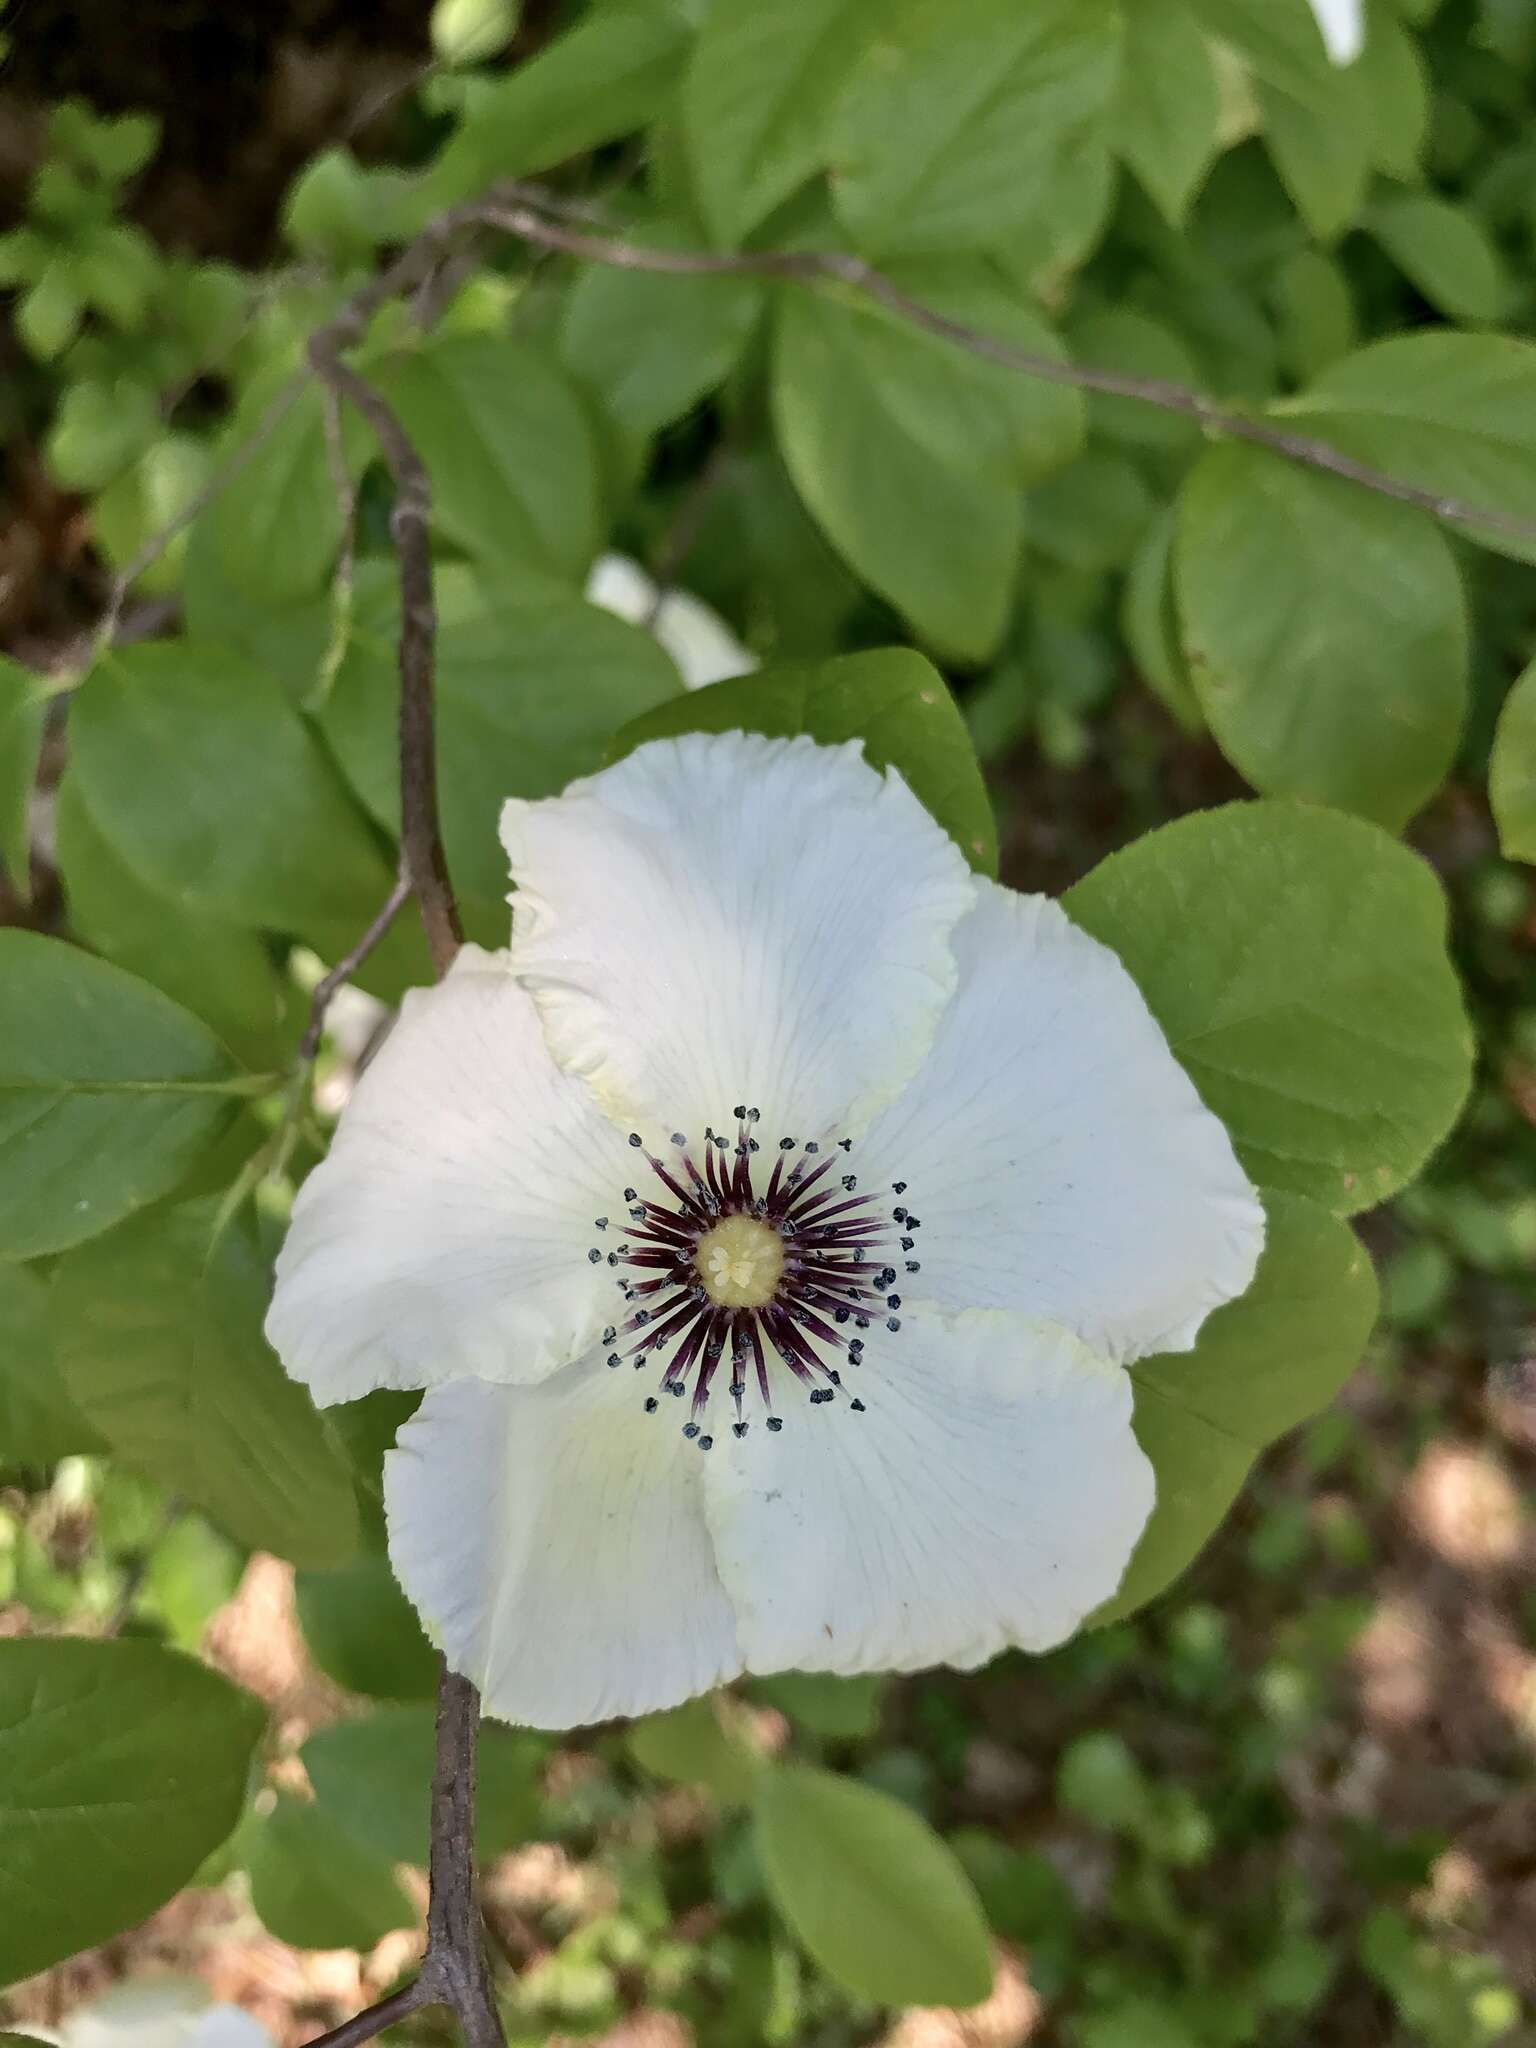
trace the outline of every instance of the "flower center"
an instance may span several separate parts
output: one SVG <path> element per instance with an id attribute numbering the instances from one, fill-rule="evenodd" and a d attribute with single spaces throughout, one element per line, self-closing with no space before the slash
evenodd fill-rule
<path id="1" fill-rule="evenodd" d="M 844 1389 L 840 1367 L 863 1365 L 864 1333 L 878 1317 L 891 1334 L 900 1330 L 897 1256 L 912 1253 L 920 1220 L 882 1191 L 864 1191 L 847 1163 L 854 1143 L 780 1138 L 759 1192 L 759 1111 L 737 1108 L 735 1141 L 708 1128 L 696 1148 L 683 1133 L 673 1133 L 671 1164 L 646 1152 L 639 1133 L 629 1134 L 658 1185 L 644 1197 L 635 1186 L 622 1190 L 627 1215 L 613 1250 L 592 1246 L 588 1258 L 612 1267 L 631 1315 L 602 1333 L 609 1368 L 629 1360 L 638 1371 L 669 1352 L 657 1393 L 693 1397 L 684 1434 L 709 1450 L 714 1440 L 703 1428 L 710 1394 L 727 1363 L 734 1435 L 748 1434 L 743 1401 L 754 1384 L 772 1432 L 783 1427 L 773 1408 L 774 1382 L 781 1367 L 817 1407 L 843 1400 L 853 1413 L 866 1407 Z M 920 1271 L 916 1258 L 902 1258 L 905 1273 Z M 643 1404 L 653 1414 L 663 1405 L 653 1394 Z M 603 1215 L 594 1226 L 606 1233 L 612 1219 Z M 897 1180 L 890 1189 L 899 1198 L 907 1184 Z"/>
<path id="2" fill-rule="evenodd" d="M 748 1215 L 732 1215 L 703 1234 L 694 1249 L 694 1262 L 707 1295 L 716 1305 L 730 1309 L 762 1309 L 773 1300 L 785 1265 L 784 1242 L 775 1227 Z"/>

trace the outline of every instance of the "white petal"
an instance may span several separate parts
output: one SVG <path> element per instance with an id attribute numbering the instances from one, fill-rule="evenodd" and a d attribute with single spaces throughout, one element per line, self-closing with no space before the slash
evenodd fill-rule
<path id="1" fill-rule="evenodd" d="M 679 1403 L 648 1416 L 641 1405 L 651 1386 L 626 1366 L 610 1372 L 595 1356 L 532 1388 L 506 1388 L 468 1379 L 431 1391 L 385 1461 L 385 1494 L 390 1554 L 396 1573 L 451 1666 L 478 1684 L 489 1714 L 541 1727 L 562 1728 L 671 1706 L 740 1673 L 733 1616 L 718 1577 L 702 1512 L 703 1453 L 681 1435 Z"/>
<path id="2" fill-rule="evenodd" d="M 759 1106 L 773 1135 L 808 1136 L 855 1128 L 914 1073 L 955 980 L 948 934 L 974 898 L 964 860 L 896 774 L 879 775 L 862 760 L 857 742 L 838 748 L 731 732 L 654 742 L 552 801 L 508 803 L 501 823 L 515 878 L 512 965 L 536 998 L 555 1059 L 591 1084 L 614 1118 L 696 1138 L 704 1124 L 727 1125 L 735 1105 Z"/>
<path id="3" fill-rule="evenodd" d="M 1040 1651 L 1065 1639 L 1116 1588 L 1152 1504 L 1153 1475 L 1132 1434 L 1130 1378 L 1057 1328 L 998 1313 L 972 1312 L 952 1318 L 922 1310 L 903 1317 L 900 1333 L 876 1340 L 854 1377 L 867 1411 L 791 1399 L 778 1435 L 752 1422 L 743 1441 L 718 1434 L 706 1478 L 706 1505 L 722 1575 L 736 1610 L 747 1667 L 853 1672 L 981 1663 L 1009 1644 Z"/>
<path id="4" fill-rule="evenodd" d="M 674 662 L 688 688 L 693 689 L 749 674 L 759 667 L 757 659 L 745 648 L 719 614 L 687 590 L 673 589 L 662 597 L 651 626 L 656 638 Z"/>
<path id="5" fill-rule="evenodd" d="M 691 689 L 745 675 L 759 667 L 756 658 L 745 648 L 719 614 L 690 592 L 673 588 L 663 593 L 637 562 L 623 555 L 607 553 L 597 559 L 589 576 L 585 593 L 588 601 L 630 622 L 648 629 L 674 662 L 686 686 Z"/>
<path id="6" fill-rule="evenodd" d="M 1335 65 L 1344 66 L 1353 62 L 1363 51 L 1365 36 L 1365 21 L 1362 0 L 1310 0 L 1330 59 Z"/>
<path id="7" fill-rule="evenodd" d="M 632 1171 L 622 1138 L 548 1055 L 533 1005 L 500 956 L 466 947 L 441 985 L 407 994 L 398 1023 L 354 1090 L 330 1152 L 302 1187 L 282 1254 L 266 1333 L 289 1371 L 325 1403 L 351 1399 L 379 1386 L 418 1387 L 471 1372 L 493 1380 L 526 1381 L 560 1368 L 591 1345 L 619 1303 L 612 1273 L 588 1255 L 603 1239 L 593 1219 L 622 1209 L 622 1189 Z"/>
<path id="8" fill-rule="evenodd" d="M 906 1295 L 947 1308 L 996 1307 L 1057 1321 L 1115 1359 L 1188 1348 L 1208 1312 L 1247 1289 L 1263 1242 L 1263 1212 L 1220 1121 L 1205 1109 L 1117 955 L 1075 927 L 1056 903 L 983 883 L 976 909 L 954 935 L 961 982 L 924 1066 L 905 1095 L 878 1120 L 858 1150 L 861 1178 L 907 1181 L 906 1204 L 919 1219 L 914 1252 L 921 1274 L 902 1277 Z"/>

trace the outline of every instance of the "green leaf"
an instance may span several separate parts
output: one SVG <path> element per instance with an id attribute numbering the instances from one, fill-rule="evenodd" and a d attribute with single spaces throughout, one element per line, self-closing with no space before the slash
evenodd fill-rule
<path id="1" fill-rule="evenodd" d="M 386 1699 L 409 1700 L 430 1698 L 435 1691 L 439 1661 L 383 1557 L 363 1553 L 344 1566 L 329 1571 L 299 1571 L 295 1583 L 297 1609 L 305 1640 L 316 1663 L 346 1690 Z"/>
<path id="2" fill-rule="evenodd" d="M 1144 1359 L 1130 1368 L 1135 1390 L 1134 1429 L 1156 1472 L 1156 1504 L 1116 1595 L 1094 1616 L 1096 1624 L 1125 1616 L 1155 1596 L 1180 1575 L 1220 1523 L 1260 1450 L 1331 1401 L 1360 1358 L 1377 1312 L 1377 1286 L 1370 1262 L 1352 1229 L 1308 1199 L 1271 1190 L 1265 1192 L 1266 1241 L 1254 1281 L 1245 1295 L 1215 1311 L 1203 1325 L 1193 1351 Z"/>
<path id="3" fill-rule="evenodd" d="M 104 655 L 71 705 L 72 769 L 98 831 L 144 881 L 168 899 L 239 924 L 299 934 L 324 953 L 344 948 L 369 921 L 389 892 L 392 874 L 377 841 L 312 732 L 276 679 L 216 644 L 184 640 L 133 645 Z"/>
<path id="4" fill-rule="evenodd" d="M 1373 826 L 1341 814 L 1291 802 L 1251 802 L 1191 815 L 1152 832 L 1100 864 L 1063 899 L 1075 921 L 1118 952 L 1207 1105 L 1225 1122 L 1247 1169 L 1260 1184 L 1307 1195 L 1342 1214 L 1374 1205 L 1410 1179 L 1451 1127 L 1468 1091 L 1473 1045 L 1456 979 L 1445 950 L 1445 897 L 1428 865 Z"/>
<path id="5" fill-rule="evenodd" d="M 343 533 L 344 515 L 327 446 L 322 393 L 317 383 L 307 383 L 273 427 L 266 422 L 278 396 L 269 379 L 263 379 L 244 396 L 227 429 L 226 446 L 232 450 L 256 438 L 255 452 L 203 515 L 211 523 L 224 573 L 253 598 L 282 603 L 319 590 L 326 582 Z"/>
<path id="6" fill-rule="evenodd" d="M 1312 86 L 1304 97 L 1297 97 L 1278 84 L 1261 76 L 1256 82 L 1256 95 L 1263 119 L 1266 144 L 1277 171 L 1308 226 L 1320 241 L 1331 242 L 1354 222 L 1362 204 L 1370 173 L 1371 130 L 1352 73 L 1341 70 Z"/>
<path id="7" fill-rule="evenodd" d="M 987 1926 L 974 1888 L 948 1849 L 919 1817 L 889 1794 L 806 1766 L 787 1765 L 763 1772 L 756 1803 L 758 1842 L 770 1894 L 801 1942 L 820 1966 L 858 1996 L 884 2004 L 971 2006 L 987 1997 L 993 1980 Z"/>
<path id="8" fill-rule="evenodd" d="M 91 511 L 96 540 L 115 570 L 126 572 L 146 546 L 188 513 L 210 478 L 213 458 L 206 443 L 192 435 L 175 431 L 162 434 L 98 496 Z M 179 530 L 157 557 L 135 578 L 135 588 L 145 594 L 163 594 L 178 588 L 190 536 Z"/>
<path id="9" fill-rule="evenodd" d="M 300 1754 L 320 1807 L 358 1846 L 391 1863 L 427 1864 L 430 1800 L 435 1748 L 435 1711 L 430 1704 L 388 1706 L 317 1732 L 306 1741 Z M 540 1814 L 540 1772 L 547 1745 L 538 1736 L 486 1721 L 479 1730 L 476 1775 L 476 1854 L 483 1861 L 522 1845 L 535 1832 Z"/>
<path id="10" fill-rule="evenodd" d="M 242 1058 L 263 1067 L 281 1064 L 286 1054 L 282 1030 L 283 992 L 270 951 L 254 932 L 184 904 L 175 904 L 140 880 L 95 827 L 73 773 L 66 773 L 57 792 L 55 815 L 56 855 L 73 933 L 112 962 L 145 979 L 204 1020 Z"/>
<path id="11" fill-rule="evenodd" d="M 74 278 L 73 266 L 61 257 L 54 257 L 23 293 L 16 305 L 13 317 L 18 338 L 32 356 L 46 363 L 59 355 L 76 334 L 85 309 Z"/>
<path id="12" fill-rule="evenodd" d="M 1499 253 L 1473 213 L 1428 192 L 1399 194 L 1372 207 L 1363 223 L 1379 244 L 1436 309 L 1452 318 L 1481 324 L 1499 321 L 1510 303 L 1510 281 Z"/>
<path id="13" fill-rule="evenodd" d="M 973 0 L 961 10 L 934 0 L 895 0 L 863 49 L 834 116 L 831 154 L 834 206 L 858 245 L 873 255 L 926 254 L 994 246 L 1027 221 L 1049 167 L 1106 114 L 1118 77 L 1119 15 L 1106 0 L 1038 0 L 1024 9 L 1013 0 Z"/>
<path id="14" fill-rule="evenodd" d="M 99 1451 L 105 1447 L 98 1431 L 76 1408 L 60 1376 L 47 1324 L 47 1286 L 34 1272 L 18 1265 L 0 1264 L 0 1468 L 15 1466 L 44 1467 L 73 1454 Z"/>
<path id="15" fill-rule="evenodd" d="M 1227 758 L 1262 792 L 1331 802 L 1397 830 L 1435 793 L 1452 765 L 1466 710 L 1469 633 L 1459 572 L 1447 542 L 1427 514 L 1249 445 L 1230 443 L 1207 451 L 1181 494 L 1175 557 L 1175 584 L 1189 674 L 1211 729 Z"/>
<path id="16" fill-rule="evenodd" d="M 14 892 L 24 901 L 30 894 L 30 810 L 42 740 L 48 697 L 38 675 L 0 655 L 0 857 Z"/>
<path id="17" fill-rule="evenodd" d="M 599 540 L 598 467 L 595 444 L 581 401 L 562 372 L 534 344 L 510 337 L 452 336 L 378 364 L 373 380 L 397 413 L 432 475 L 434 520 L 442 533 L 473 557 L 575 581 L 585 571 Z"/>
<path id="18" fill-rule="evenodd" d="M 827 162 L 829 126 L 837 98 L 860 51 L 879 24 L 880 9 L 869 0 L 766 0 L 750 7 L 713 6 L 707 14 L 684 76 L 680 107 L 698 202 L 717 244 L 734 247 Z"/>
<path id="19" fill-rule="evenodd" d="M 643 1717 L 632 1725 L 626 1741 L 630 1754 L 646 1772 L 672 1782 L 704 1785 L 723 1806 L 750 1805 L 761 1773 L 768 1767 L 741 1725 L 741 1707 L 727 1695 L 710 1694 L 690 1701 L 679 1707 Z"/>
<path id="20" fill-rule="evenodd" d="M 289 190 L 283 204 L 283 231 L 295 250 L 342 265 L 366 259 L 379 238 L 377 216 L 371 211 L 366 180 L 353 154 L 343 147 L 322 151 L 310 159 Z"/>
<path id="21" fill-rule="evenodd" d="M 1181 226 L 1191 199 L 1215 159 L 1220 146 L 1221 98 L 1213 58 L 1198 16 L 1185 0 L 1136 0 L 1124 13 L 1124 48 L 1112 131 L 1117 149 L 1172 225 Z"/>
<path id="22" fill-rule="evenodd" d="M 830 1673 L 786 1671 L 755 1681 L 754 1692 L 813 1734 L 829 1740 L 856 1741 L 871 1737 L 879 1727 L 881 1699 L 886 1681 L 879 1674 L 845 1677 Z"/>
<path id="23" fill-rule="evenodd" d="M 280 1792 L 270 1813 L 259 1817 L 241 1834 L 253 1908 L 270 1935 L 295 1947 L 371 1949 L 391 1930 L 412 1926 L 416 1917 L 386 1860 L 358 1844 L 322 1806 Z"/>
<path id="24" fill-rule="evenodd" d="M 990 804 L 965 723 L 940 674 L 911 648 L 889 648 L 767 669 L 692 691 L 632 721 L 615 736 L 608 758 L 617 760 L 647 741 L 686 732 L 744 730 L 782 738 L 806 734 L 823 746 L 862 740 L 866 757 L 875 768 L 894 767 L 980 873 L 996 874 L 997 846 Z"/>
<path id="25" fill-rule="evenodd" d="M 680 417 L 723 382 L 739 356 L 765 302 L 762 284 L 748 277 L 666 276 L 594 265 L 580 273 L 566 303 L 562 328 L 562 356 L 571 374 L 589 387 L 621 425 L 642 440 Z M 631 237 L 649 245 L 674 246 L 688 238 L 654 229 Z M 726 9 L 723 19 L 747 19 Z"/>
<path id="26" fill-rule="evenodd" d="M 207 1027 L 149 985 L 60 941 L 11 928 L 0 932 L 0 1258 L 24 1259 L 76 1245 L 171 1191 L 232 1121 L 241 1099 L 254 1091 L 251 1077 L 241 1075 Z"/>
<path id="27" fill-rule="evenodd" d="M 288 1378 L 261 1333 L 272 1281 L 251 1234 L 238 1219 L 219 1229 L 221 1203 L 208 1200 L 159 1209 L 67 1254 L 54 1273 L 51 1325 L 60 1368 L 73 1398 L 125 1461 L 197 1506 L 239 1541 L 311 1567 L 338 1565 L 356 1550 L 358 1522 L 350 1470 L 305 1390 Z"/>
<path id="28" fill-rule="evenodd" d="M 687 39 L 687 29 L 667 0 L 624 0 L 593 11 L 477 98 L 420 188 L 412 215 L 415 227 L 446 205 L 481 194 L 496 181 L 524 178 L 635 130 L 650 120 L 674 88 Z"/>
<path id="29" fill-rule="evenodd" d="M 1370 115 L 1374 164 L 1388 176 L 1412 182 L 1418 178 L 1430 121 L 1431 99 L 1429 73 L 1417 41 L 1389 10 L 1377 7 L 1372 14 L 1364 49 L 1355 63 L 1361 75 L 1361 97 Z"/>
<path id="30" fill-rule="evenodd" d="M 1002 474 L 1005 451 L 1020 452 L 1014 418 L 1000 411 L 990 419 L 978 444 L 950 439 L 956 423 L 990 408 L 999 371 L 953 353 L 947 358 L 929 338 L 895 330 L 882 315 L 797 291 L 781 298 L 774 340 L 771 392 L 777 438 L 797 490 L 828 537 L 860 576 L 908 617 L 916 630 L 947 655 L 983 660 L 1001 638 L 1011 602 L 1023 530 L 1018 481 Z M 1066 447 L 1065 410 L 1055 410 L 1044 442 L 1053 459 Z"/>
<path id="31" fill-rule="evenodd" d="M 502 804 L 511 796 L 544 797 L 600 766 L 614 728 L 680 694 L 678 675 L 651 636 L 563 592 L 523 602 L 489 602 L 480 586 L 444 588 L 436 689 L 439 773 L 445 846 L 454 883 L 466 899 L 497 921 L 504 942 L 507 871 L 496 829 Z M 320 720 L 345 772 L 369 809 L 392 832 L 398 823 L 394 578 L 388 575 L 360 581 L 352 642 Z"/>
<path id="32" fill-rule="evenodd" d="M 1389 337 L 1332 364 L 1303 394 L 1275 405 L 1274 412 L 1395 478 L 1536 526 L 1536 345 L 1507 336 L 1431 331 Z M 1518 536 L 1495 528 L 1466 525 L 1457 529 L 1486 546 L 1526 561 L 1536 561 L 1536 535 Z"/>
<path id="33" fill-rule="evenodd" d="M 210 1670 L 148 1643 L 55 1639 L 0 1642 L 0 1832 L 8 1844 L 0 1869 L 0 1982 L 14 1982 L 138 1923 L 180 1888 L 230 1832 L 240 1813 L 251 1755 L 264 1721 L 259 1705 Z"/>
<path id="34" fill-rule="evenodd" d="M 1495 733 L 1490 763 L 1489 792 L 1502 850 L 1506 858 L 1536 863 L 1536 661 L 1520 675 L 1505 701 Z"/>
<path id="35" fill-rule="evenodd" d="M 66 386 L 47 437 L 47 461 L 52 472 L 68 489 L 98 491 L 141 453 L 159 434 L 160 412 L 155 392 L 147 384 L 119 377 L 111 382 L 86 379 Z"/>

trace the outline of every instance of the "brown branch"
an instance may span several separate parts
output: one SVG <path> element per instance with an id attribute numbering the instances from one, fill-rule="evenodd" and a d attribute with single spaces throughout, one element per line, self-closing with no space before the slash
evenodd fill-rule
<path id="1" fill-rule="evenodd" d="M 411 893 L 411 885 L 402 865 L 402 870 L 380 910 L 356 942 L 328 971 L 316 985 L 312 993 L 307 1024 L 298 1046 L 296 1057 L 301 1069 L 313 1061 L 318 1053 L 328 1008 L 335 995 L 352 977 L 386 935 L 394 919 Z"/>
<path id="2" fill-rule="evenodd" d="M 441 1662 L 438 1681 L 435 1762 L 432 1790 L 427 1957 L 422 1970 L 441 1999 L 452 2006 L 469 2048 L 505 2048 L 487 1960 L 482 1920 L 474 1886 L 474 1814 L 479 1696 L 473 1684 Z"/>
<path id="3" fill-rule="evenodd" d="M 745 275 L 811 285 L 837 283 L 863 294 L 919 329 L 980 358 L 1046 381 L 1100 395 L 1126 398 L 1189 418 L 1209 434 L 1248 441 L 1285 457 L 1425 511 L 1442 520 L 1536 540 L 1536 520 L 1527 520 L 1406 482 L 1355 459 L 1322 438 L 1286 429 L 1256 416 L 1228 408 L 1206 394 L 1164 379 L 1076 364 L 1028 350 L 957 321 L 912 296 L 872 265 L 845 252 L 816 250 L 726 253 L 658 247 L 578 230 L 548 217 L 552 209 L 525 199 L 512 204 L 492 198 L 479 206 L 478 218 L 537 246 L 617 268 L 676 275 Z"/>
<path id="4" fill-rule="evenodd" d="M 374 311 L 394 294 L 410 289 L 430 271 L 461 223 L 454 212 L 437 221 L 390 266 L 354 296 L 333 321 L 310 337 L 308 354 L 316 374 L 338 397 L 351 403 L 372 427 L 396 488 L 391 529 L 400 571 L 401 615 L 398 655 L 400 678 L 399 738 L 402 865 L 419 904 L 434 968 L 441 975 L 451 963 L 463 936 L 443 853 L 438 815 L 434 713 L 436 618 L 429 526 L 432 487 L 426 466 L 393 408 L 342 356 L 342 350 L 360 340 Z"/>
<path id="5" fill-rule="evenodd" d="M 305 1045 L 323 1022 L 324 1006 L 361 957 L 381 937 L 408 890 L 417 896 L 435 970 L 445 974 L 463 938 L 442 846 L 436 791 L 434 708 L 436 615 L 429 527 L 431 484 L 425 464 L 394 410 L 341 355 L 362 338 L 373 312 L 395 295 L 412 290 L 434 274 L 466 221 L 457 209 L 431 226 L 309 341 L 309 361 L 329 393 L 356 406 L 377 437 L 397 492 L 391 522 L 401 581 L 399 742 L 401 810 L 401 869 L 394 892 L 357 945 L 316 990 Z M 482 1920 L 475 1890 L 474 1809 L 479 1696 L 473 1684 L 440 1662 L 431 1810 L 427 1950 L 417 1980 L 396 1997 L 403 2012 L 429 2002 L 451 2006 L 468 2048 L 506 2048 L 486 1956 Z M 338 2048 L 368 2039 L 396 2016 L 385 2002 L 325 2039 Z"/>
<path id="6" fill-rule="evenodd" d="M 306 2044 L 306 2048 L 352 2048 L 373 2038 L 395 2022 L 424 2007 L 439 2002 L 431 1994 L 421 1976 L 398 1991 L 370 2006 Z"/>

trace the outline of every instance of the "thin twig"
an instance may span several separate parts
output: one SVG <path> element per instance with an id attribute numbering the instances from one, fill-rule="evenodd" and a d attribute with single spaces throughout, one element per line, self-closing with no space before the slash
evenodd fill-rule
<path id="1" fill-rule="evenodd" d="M 451 963 L 463 936 L 443 853 L 438 817 L 434 713 L 436 616 L 429 528 L 431 485 L 426 466 L 395 411 L 356 370 L 342 360 L 341 350 L 361 338 L 371 313 L 394 291 L 410 288 L 432 264 L 452 228 L 447 215 L 309 340 L 309 358 L 320 380 L 355 407 L 373 428 L 396 489 L 390 527 L 398 560 L 401 586 L 399 747 L 402 869 L 416 894 L 434 967 L 441 975 Z"/>
<path id="2" fill-rule="evenodd" d="M 372 2005 L 306 2044 L 306 2048 L 352 2048 L 373 2038 L 397 2021 L 426 2006 L 437 2003 L 421 1976 L 398 1991 Z"/>
<path id="3" fill-rule="evenodd" d="M 297 1060 L 302 1066 L 312 1061 L 318 1053 L 328 1008 L 335 995 L 352 977 L 386 935 L 399 911 L 411 894 L 411 883 L 403 868 L 380 910 L 356 942 L 329 970 L 316 985 L 312 993 L 308 1021 L 297 1050 Z"/>
<path id="4" fill-rule="evenodd" d="M 566 228 L 527 201 L 511 205 L 493 199 L 481 205 L 479 218 L 534 245 L 612 267 L 674 275 L 747 275 L 811 285 L 833 282 L 862 293 L 921 330 L 993 363 L 1049 382 L 1097 394 L 1129 399 L 1190 418 L 1209 434 L 1249 441 L 1297 462 L 1423 510 L 1448 522 L 1536 540 L 1536 522 L 1403 481 L 1357 460 L 1324 439 L 1284 428 L 1256 416 L 1230 409 L 1208 395 L 1169 380 L 1077 364 L 1031 351 L 961 323 L 916 299 L 878 269 L 846 252 L 813 250 L 724 253 L 653 246 Z"/>

